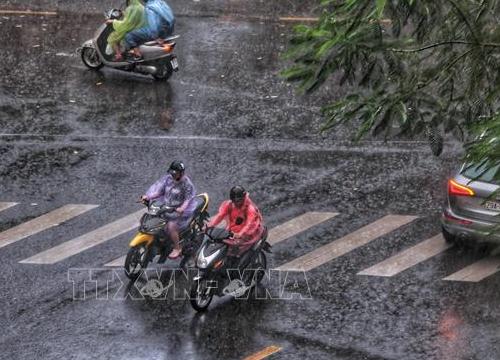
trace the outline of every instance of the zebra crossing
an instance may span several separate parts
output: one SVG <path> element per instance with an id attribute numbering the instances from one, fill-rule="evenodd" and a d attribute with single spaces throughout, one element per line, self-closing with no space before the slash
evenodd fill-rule
<path id="1" fill-rule="evenodd" d="M 411 225 L 419 217 L 406 215 L 387 215 L 333 241 L 280 265 L 275 269 L 286 271 L 310 271 L 330 262 L 391 233 L 398 229 Z M 22 260 L 18 263 L 39 265 L 57 263 L 135 229 L 144 210 L 140 210 L 129 214 L 91 231 Z M 393 277 L 450 249 L 452 245 L 448 244 L 440 234 L 422 241 L 358 272 L 357 276 L 385 277 Z M 0 249 L 64 223 L 85 213 L 96 209 L 99 205 L 83 204 L 69 204 L 0 232 Z M 302 214 L 280 224 L 270 230 L 268 240 L 273 246 L 281 243 L 319 225 L 333 220 L 340 213 L 330 212 L 312 212 Z M 443 278 L 444 281 L 467 282 L 479 282 L 497 273 L 500 266 L 500 257 L 486 257 L 467 266 Z M 103 266 L 116 267 L 124 266 L 124 255 L 108 262 Z M 14 207 L 20 204 L 13 202 L 0 202 L 0 212 Z"/>
<path id="2" fill-rule="evenodd" d="M 388 277 L 394 276 L 442 252 L 443 252 L 453 246 L 445 241 L 441 234 L 439 234 L 397 254 L 377 264 L 358 273 L 358 275 L 364 275 Z"/>
<path id="3" fill-rule="evenodd" d="M 14 206 L 18 204 L 14 202 L 0 202 L 0 211 L 2 211 Z"/>
<path id="4" fill-rule="evenodd" d="M 407 216 L 389 215 L 349 234 L 342 238 L 332 242 L 290 262 L 280 266 L 277 270 L 292 271 L 309 271 L 315 268 L 369 243 L 369 242 L 390 232 L 416 219 L 414 216 Z"/>
<path id="5" fill-rule="evenodd" d="M 9 229 L 1 233 L 0 234 L 0 248 L 11 244 L 30 236 L 58 225 L 97 207 L 99 205 L 87 205 L 69 204 L 48 213 Z"/>
<path id="6" fill-rule="evenodd" d="M 35 255 L 29 258 L 22 260 L 21 263 L 40 264 L 53 264 L 77 254 L 118 236 L 136 228 L 144 210 L 140 210 L 90 232 Z"/>
<path id="7" fill-rule="evenodd" d="M 308 212 L 282 224 L 277 226 L 269 231 L 268 236 L 268 241 L 271 245 L 275 245 L 282 241 L 292 237 L 313 227 L 338 215 L 338 213 L 322 212 Z M 124 265 L 126 255 L 124 255 L 107 263 L 103 266 L 110 267 L 116 267 Z"/>

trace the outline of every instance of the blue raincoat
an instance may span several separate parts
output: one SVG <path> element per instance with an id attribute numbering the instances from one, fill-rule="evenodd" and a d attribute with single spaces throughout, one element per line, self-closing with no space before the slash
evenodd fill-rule
<path id="1" fill-rule="evenodd" d="M 125 37 L 124 42 L 127 49 L 136 47 L 148 41 L 154 40 L 158 38 L 165 38 L 173 33 L 175 21 L 175 17 L 172 10 L 164 0 L 147 0 L 145 4 L 145 9 L 147 25 L 139 29 L 134 30 L 128 33 Z"/>

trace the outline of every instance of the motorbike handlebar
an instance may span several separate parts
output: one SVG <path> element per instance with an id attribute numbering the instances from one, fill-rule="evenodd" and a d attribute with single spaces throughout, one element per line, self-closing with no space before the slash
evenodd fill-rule
<path id="1" fill-rule="evenodd" d="M 223 234 L 218 234 L 219 236 L 215 236 L 215 238 L 212 233 L 216 228 L 212 227 L 209 227 L 204 230 L 205 235 L 212 241 L 215 242 L 224 242 L 225 240 L 229 240 L 233 239 L 234 235 L 232 232 L 223 230 L 227 233 Z M 224 236 L 220 236 L 221 235 L 225 235 Z"/>
<path id="2" fill-rule="evenodd" d="M 162 206 L 161 211 L 163 213 L 171 213 L 175 212 L 176 208 L 168 206 Z"/>
<path id="3" fill-rule="evenodd" d="M 136 203 L 140 203 L 144 205 L 145 206 L 149 207 L 150 202 L 149 200 L 140 198 L 140 199 L 137 200 Z"/>
<path id="4" fill-rule="evenodd" d="M 120 9 L 111 9 L 111 10 L 104 12 L 104 17 L 105 15 L 106 20 L 110 20 L 119 19 L 123 16 L 123 11 Z"/>

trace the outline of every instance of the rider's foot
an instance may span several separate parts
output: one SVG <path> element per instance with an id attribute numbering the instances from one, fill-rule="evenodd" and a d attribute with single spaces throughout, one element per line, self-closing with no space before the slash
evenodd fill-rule
<path id="1" fill-rule="evenodd" d="M 169 258 L 172 259 L 178 258 L 181 254 L 182 253 L 182 249 L 175 249 L 169 254 Z"/>
<path id="2" fill-rule="evenodd" d="M 135 61 L 139 61 L 143 59 L 141 52 L 137 49 L 132 49 L 129 53 L 132 60 Z"/>

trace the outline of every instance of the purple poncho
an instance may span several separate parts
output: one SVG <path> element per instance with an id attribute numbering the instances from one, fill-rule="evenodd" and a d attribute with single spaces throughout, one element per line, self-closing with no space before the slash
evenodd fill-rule
<path id="1" fill-rule="evenodd" d="M 196 194 L 194 186 L 188 176 L 184 175 L 179 181 L 175 181 L 171 175 L 167 174 L 153 184 L 146 193 L 149 200 L 157 200 L 166 205 L 178 208 L 182 206 L 186 206 L 184 212 L 180 214 L 176 212 L 169 214 L 164 217 L 170 221 L 175 221 L 179 228 L 183 228 L 187 226 L 194 212 L 196 205 L 195 201 L 191 201 Z"/>

